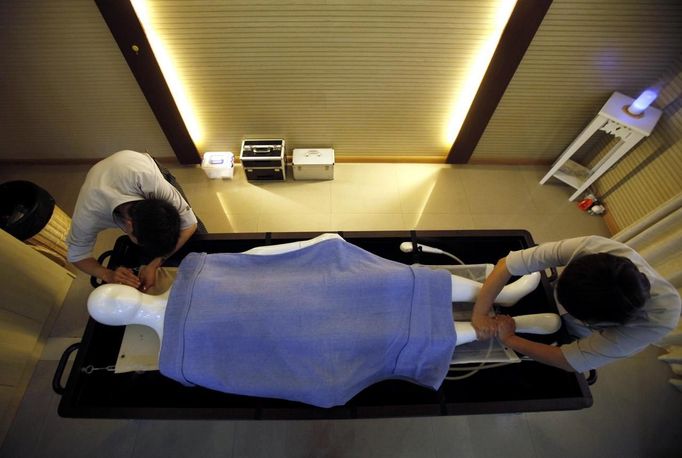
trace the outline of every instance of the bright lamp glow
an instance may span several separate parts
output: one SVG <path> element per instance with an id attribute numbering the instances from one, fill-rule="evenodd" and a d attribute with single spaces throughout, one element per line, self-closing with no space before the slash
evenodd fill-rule
<path id="1" fill-rule="evenodd" d="M 199 149 L 204 135 L 192 104 L 184 89 L 182 82 L 176 71 L 170 54 L 157 34 L 154 29 L 152 16 L 146 5 L 144 0 L 131 0 L 131 3 L 142 26 L 171 93 L 187 129 L 196 147 Z"/>
<path id="2" fill-rule="evenodd" d="M 473 101 L 501 37 L 503 31 L 509 19 L 516 4 L 516 0 L 499 0 L 487 29 L 488 37 L 482 42 L 480 47 L 474 52 L 472 61 L 468 63 L 464 83 L 456 89 L 455 99 L 452 106 L 444 136 L 444 143 L 449 149 L 454 142 L 459 132 Z"/>
<path id="3" fill-rule="evenodd" d="M 636 116 L 641 114 L 643 112 L 655 101 L 659 94 L 653 89 L 648 89 L 642 92 L 638 98 L 634 100 L 632 104 L 628 107 L 627 111 L 631 114 Z"/>

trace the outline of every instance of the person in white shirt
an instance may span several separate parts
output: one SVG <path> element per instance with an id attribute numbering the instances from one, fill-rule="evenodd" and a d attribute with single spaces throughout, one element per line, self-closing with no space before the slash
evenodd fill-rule
<path id="1" fill-rule="evenodd" d="M 655 271 L 639 254 L 624 244 L 599 236 L 588 236 L 544 244 L 523 250 L 511 252 L 500 260 L 484 284 L 474 306 L 472 323 L 480 340 L 496 335 L 509 347 L 541 362 L 570 371 L 584 372 L 636 353 L 658 340 L 675 328 L 680 317 L 681 303 L 677 289 Z M 565 327 L 576 340 L 566 345 L 554 346 L 533 342 L 515 334 L 513 321 L 502 315 L 491 317 L 489 313 L 493 300 L 512 275 L 522 275 L 560 266 L 566 266 L 557 281 L 555 296 Z"/>
<path id="2" fill-rule="evenodd" d="M 92 166 L 80 190 L 67 240 L 68 250 L 67 259 L 83 272 L 101 279 L 105 282 L 122 284 L 145 290 L 152 286 L 156 277 L 156 271 L 166 258 L 179 249 L 197 230 L 198 220 L 180 189 L 173 184 L 175 178 L 168 172 L 164 172 L 152 157 L 147 154 L 123 149 Z M 152 258 L 137 277 L 130 269 L 122 267 L 115 270 L 108 269 L 97 262 L 91 253 L 98 234 L 104 229 L 119 227 Z"/>

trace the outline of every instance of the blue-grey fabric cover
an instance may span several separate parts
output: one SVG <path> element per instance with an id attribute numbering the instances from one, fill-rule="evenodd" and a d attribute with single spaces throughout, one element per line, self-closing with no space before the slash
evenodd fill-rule
<path id="1" fill-rule="evenodd" d="M 278 255 L 218 254 L 192 253 L 183 260 L 170 294 L 164 325 L 164 336 L 160 357 L 160 369 L 163 374 L 186 385 L 197 385 L 228 393 L 293 400 L 323 407 L 342 405 L 367 386 L 386 379 L 404 379 L 437 390 L 446 375 L 456 340 L 451 309 L 451 281 L 449 272 L 402 264 L 381 258 L 343 240 L 326 240 L 298 251 Z"/>

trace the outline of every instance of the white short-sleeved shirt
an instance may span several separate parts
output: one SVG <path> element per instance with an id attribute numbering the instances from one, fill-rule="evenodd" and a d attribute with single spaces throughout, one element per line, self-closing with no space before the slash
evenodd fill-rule
<path id="1" fill-rule="evenodd" d="M 92 250 L 99 232 L 105 229 L 119 227 L 114 218 L 113 212 L 116 207 L 124 203 L 151 198 L 165 199 L 178 210 L 180 217 L 180 228 L 184 229 L 197 223 L 197 219 L 190 207 L 177 190 L 164 178 L 154 160 L 148 154 L 127 150 L 115 153 L 94 165 L 88 173 L 79 193 L 72 220 L 71 228 L 67 238 L 68 251 L 67 258 L 69 262 L 76 262 L 92 256 Z"/>
<path id="2" fill-rule="evenodd" d="M 681 304 L 680 297 L 675 287 L 662 277 L 635 251 L 623 244 L 604 237 L 588 236 L 544 244 L 528 249 L 510 252 L 506 258 L 507 268 L 512 275 L 523 275 L 553 267 L 565 266 L 573 260 L 589 254 L 606 253 L 630 259 L 648 279 L 651 285 L 650 295 L 639 314 L 626 324 L 606 323 L 588 326 L 568 314 L 563 315 L 564 321 L 571 333 L 580 339 L 560 347 L 568 363 L 579 373 L 599 367 L 617 359 L 626 357 L 640 351 L 675 328 L 680 317 Z"/>

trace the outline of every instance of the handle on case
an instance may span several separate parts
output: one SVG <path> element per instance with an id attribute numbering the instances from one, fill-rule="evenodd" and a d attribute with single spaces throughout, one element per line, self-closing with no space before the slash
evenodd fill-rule
<path id="1" fill-rule="evenodd" d="M 71 354 L 75 351 L 79 349 L 81 343 L 79 342 L 71 345 L 65 350 L 61 357 L 54 375 L 52 382 L 52 387 L 55 392 L 60 395 L 65 394 L 66 388 L 61 386 L 61 381 L 65 367 Z"/>
<path id="2" fill-rule="evenodd" d="M 306 152 L 306 157 L 315 156 L 320 157 L 321 155 L 321 153 L 317 150 L 310 150 Z"/>

